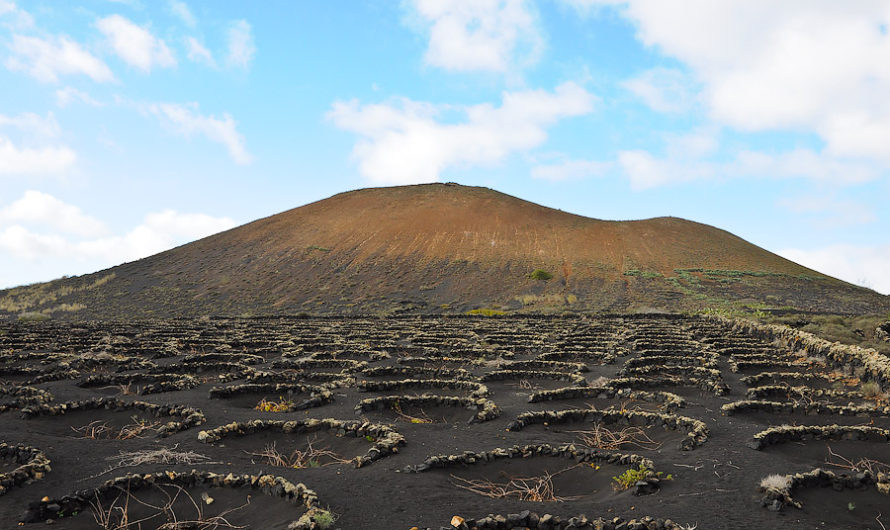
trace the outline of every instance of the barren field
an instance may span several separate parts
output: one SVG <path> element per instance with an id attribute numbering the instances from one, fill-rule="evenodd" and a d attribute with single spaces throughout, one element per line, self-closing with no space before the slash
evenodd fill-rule
<path id="1" fill-rule="evenodd" d="M 723 319 L 658 316 L 615 316 L 596 318 L 445 318 L 214 319 L 103 323 L 5 323 L 0 330 L 0 527 L 94 529 L 359 528 L 364 529 L 457 528 L 600 528 L 623 529 L 703 528 L 884 528 L 890 524 L 890 421 L 886 356 L 855 363 L 828 348 L 812 348 L 799 338 Z"/>

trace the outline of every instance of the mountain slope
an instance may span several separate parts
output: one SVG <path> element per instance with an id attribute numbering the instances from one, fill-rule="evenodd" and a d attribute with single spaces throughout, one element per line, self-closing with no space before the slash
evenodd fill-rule
<path id="1" fill-rule="evenodd" d="M 762 249 L 718 228 L 676 218 L 659 218 L 637 221 L 599 221 L 547 208 L 485 188 L 432 184 L 352 191 L 259 220 L 156 255 L 90 275 L 0 292 L 0 309 L 12 315 L 22 311 L 52 312 L 55 317 L 89 318 L 313 313 L 318 314 L 389 314 L 395 312 L 463 312 L 470 309 L 617 311 L 645 309 L 690 310 L 746 304 L 751 307 L 790 307 L 811 311 L 859 313 L 882 311 L 890 306 L 889 297 L 820 274 Z M 550 273 L 552 280 L 532 279 L 528 274 L 537 268 Z"/>

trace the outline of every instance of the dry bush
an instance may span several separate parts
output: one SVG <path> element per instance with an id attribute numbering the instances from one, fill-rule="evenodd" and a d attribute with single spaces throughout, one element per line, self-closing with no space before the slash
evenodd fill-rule
<path id="1" fill-rule="evenodd" d="M 420 408 L 420 416 L 412 416 L 403 412 L 401 405 L 396 401 L 391 408 L 396 414 L 400 420 L 415 424 L 430 424 L 435 422 Z"/>
<path id="2" fill-rule="evenodd" d="M 300 469 L 325 466 L 325 465 L 344 464 L 352 462 L 355 459 L 346 459 L 334 452 L 326 448 L 319 449 L 312 446 L 313 442 L 317 439 L 313 438 L 313 440 L 309 441 L 305 450 L 296 449 L 289 454 L 282 453 L 277 450 L 275 443 L 267 445 L 262 452 L 254 453 L 248 453 L 249 455 L 262 458 L 265 463 L 273 466 Z"/>
<path id="3" fill-rule="evenodd" d="M 91 439 L 107 439 L 113 437 L 109 434 L 114 430 L 105 422 L 101 422 L 101 420 L 94 420 L 88 424 L 80 427 L 71 426 L 72 430 L 79 435 L 78 438 Z"/>
<path id="4" fill-rule="evenodd" d="M 242 529 L 248 527 L 235 525 L 228 521 L 227 517 L 232 513 L 245 508 L 251 503 L 249 494 L 244 505 L 226 510 L 219 515 L 211 516 L 205 515 L 203 506 L 193 498 L 191 494 L 180 486 L 172 484 L 168 487 L 175 489 L 174 495 L 165 488 L 155 485 L 155 490 L 162 492 L 166 498 L 163 504 L 156 505 L 138 498 L 127 489 L 119 488 L 120 493 L 108 507 L 104 506 L 97 495 L 90 504 L 92 515 L 99 528 L 106 530 L 129 530 L 154 527 L 158 530 L 203 530 Z M 175 505 L 180 496 L 184 497 L 194 510 L 194 516 L 184 517 L 176 512 Z M 132 519 L 131 505 L 151 509 L 154 513 L 138 519 Z M 208 505 L 214 501 L 205 494 L 201 499 Z"/>
<path id="5" fill-rule="evenodd" d="M 574 497 L 560 497 L 555 494 L 552 478 L 577 466 L 573 466 L 553 474 L 545 472 L 543 475 L 530 477 L 510 477 L 505 474 L 506 482 L 500 483 L 485 479 L 471 480 L 451 475 L 453 480 L 452 484 L 457 487 L 490 498 L 517 498 L 518 500 L 538 502 L 560 502 L 574 499 Z"/>
<path id="6" fill-rule="evenodd" d="M 610 379 L 604 376 L 600 376 L 590 382 L 590 387 L 595 388 L 604 388 L 609 383 Z"/>
<path id="7" fill-rule="evenodd" d="M 536 390 L 540 388 L 540 385 L 536 384 L 532 381 L 527 379 L 522 379 L 517 382 L 516 387 L 517 385 L 520 389 L 527 390 Z"/>
<path id="8" fill-rule="evenodd" d="M 862 384 L 860 389 L 865 399 L 873 400 L 879 402 L 887 400 L 888 396 L 882 390 L 881 386 L 877 382 L 871 381 Z"/>
<path id="9" fill-rule="evenodd" d="M 890 464 L 876 460 L 863 457 L 855 461 L 845 457 L 836 453 L 827 445 L 828 452 L 828 456 L 825 461 L 827 465 L 848 470 L 856 473 L 863 472 L 870 472 L 875 478 L 879 472 L 890 473 Z"/>
<path id="10" fill-rule="evenodd" d="M 625 446 L 630 446 L 646 450 L 655 450 L 661 447 L 662 444 L 651 439 L 641 427 L 629 426 L 619 430 L 611 430 L 596 422 L 591 430 L 579 431 L 569 431 L 572 433 L 577 434 L 580 441 L 588 447 L 609 450 L 618 450 Z"/>
<path id="11" fill-rule="evenodd" d="M 163 427 L 162 422 L 143 419 L 138 419 L 135 415 L 131 419 L 133 423 L 125 425 L 119 429 L 109 426 L 107 422 L 103 422 L 100 420 L 95 420 L 86 425 L 79 427 L 72 426 L 71 429 L 79 435 L 78 438 L 91 439 L 104 439 L 127 440 L 144 437 L 146 433 L 158 433 Z"/>
<path id="12" fill-rule="evenodd" d="M 283 397 L 279 397 L 278 401 L 268 400 L 264 398 L 254 407 L 254 410 L 269 412 L 287 412 L 293 408 L 294 404 L 293 400 L 286 399 Z"/>
<path id="13" fill-rule="evenodd" d="M 120 468 L 141 466 L 149 464 L 180 464 L 191 465 L 200 463 L 207 464 L 219 463 L 210 461 L 210 457 L 191 451 L 177 451 L 179 443 L 170 448 L 163 448 L 151 450 L 144 450 L 129 452 L 124 452 L 105 458 L 112 464 L 99 474 L 81 479 L 86 480 L 98 477 Z"/>
<path id="14" fill-rule="evenodd" d="M 128 382 L 127 384 L 121 384 L 98 387 L 97 390 L 115 389 L 121 395 L 137 395 L 139 391 L 139 387 L 133 388 L 132 382 Z"/>

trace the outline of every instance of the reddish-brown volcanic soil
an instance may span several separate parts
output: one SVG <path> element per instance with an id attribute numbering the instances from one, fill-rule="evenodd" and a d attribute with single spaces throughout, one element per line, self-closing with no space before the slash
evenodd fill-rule
<path id="1" fill-rule="evenodd" d="M 641 309 L 693 310 L 741 304 L 837 313 L 875 312 L 890 307 L 890 297 L 830 278 L 771 253 L 718 228 L 673 217 L 631 221 L 602 221 L 547 208 L 485 188 L 439 184 L 356 190 L 274 215 L 160 254 L 94 274 L 0 292 L 0 316 L 35 310 L 54 314 L 54 318 L 89 319 L 121 319 L 215 315 L 236 316 L 312 314 L 321 315 L 459 314 L 477 308 L 499 308 L 525 311 L 634 311 Z M 548 280 L 528 277 L 538 268 L 553 276 Z"/>
<path id="2" fill-rule="evenodd" d="M 852 461 L 869 457 L 877 466 L 890 464 L 890 442 L 881 438 L 785 441 L 757 450 L 748 446 L 756 433 L 775 425 L 862 425 L 890 429 L 887 407 L 858 393 L 862 386 L 839 368 L 791 352 L 787 347 L 736 332 L 712 319 L 671 317 L 616 316 L 597 318 L 212 319 L 88 324 L 24 323 L 0 325 L 0 381 L 14 368 L 28 377 L 0 387 L 7 411 L 0 414 L 0 442 L 39 448 L 51 461 L 52 470 L 39 479 L 10 487 L 0 498 L 0 528 L 16 528 L 29 506 L 44 507 L 69 494 L 89 497 L 105 481 L 131 473 L 210 471 L 222 474 L 277 475 L 316 491 L 319 506 L 339 515 L 332 528 L 398 529 L 447 527 L 455 514 L 475 522 L 489 514 L 551 513 L 565 519 L 583 514 L 588 518 L 667 519 L 688 527 L 732 529 L 787 528 L 880 529 L 890 522 L 890 499 L 872 484 L 861 489 L 795 488 L 790 495 L 803 506 L 773 511 L 761 506 L 760 480 L 770 474 L 784 475 L 821 468 L 845 471 L 827 464 L 831 451 Z M 193 484 L 185 487 L 157 486 L 133 494 L 132 517 L 148 517 L 171 498 L 179 517 L 193 517 L 190 496 L 208 517 L 224 513 L 231 523 L 257 529 L 284 529 L 307 509 L 254 490 Z M 199 442 L 199 432 L 253 419 L 304 420 L 312 418 L 386 423 L 405 437 L 405 444 L 360 467 L 338 462 L 366 454 L 383 437 L 346 437 L 335 429 L 301 433 L 272 429 L 226 436 L 212 443 Z M 811 413 L 750 411 L 724 415 L 721 406 L 746 399 L 749 388 L 741 378 L 776 371 L 826 376 L 832 399 L 763 390 L 771 401 L 808 406 Z M 511 458 L 478 456 L 472 464 L 421 466 L 431 456 L 490 452 L 515 446 L 575 443 L 574 450 L 584 449 L 582 432 L 598 426 L 615 433 L 629 427 L 652 441 L 597 451 L 597 459 L 584 461 L 558 454 L 516 454 Z M 466 489 L 469 480 L 502 483 L 552 474 L 553 494 L 562 500 L 549 502 L 487 497 Z M 96 422 L 118 428 L 157 420 L 183 423 L 164 438 L 150 428 L 129 439 L 87 439 L 70 428 Z M 609 460 L 615 452 L 647 458 L 662 477 L 639 492 L 613 490 L 614 477 L 637 465 Z M 188 464 L 153 462 L 113 468 L 123 454 L 159 449 L 197 453 Z M 40 512 L 54 519 L 54 528 L 98 528 L 89 507 L 69 512 L 60 506 L 52 513 Z M 309 445 L 328 452 L 291 467 L 276 466 L 259 454 L 273 446 L 289 459 Z M 49 416 L 47 406 L 95 398 L 123 400 L 111 409 L 71 410 Z M 254 411 L 249 404 L 262 400 L 298 404 L 310 397 L 318 400 L 309 408 L 287 412 Z M 817 405 L 851 402 L 871 408 L 857 415 L 814 409 Z M 355 413 L 362 399 L 399 395 L 398 410 L 391 403 Z M 209 390 L 250 383 L 273 385 L 247 395 Z M 180 406 L 156 418 L 146 406 L 125 406 L 135 401 Z M 415 405 L 410 398 L 426 393 L 444 396 L 445 404 Z M 376 390 L 373 381 L 435 380 Z M 479 407 L 462 408 L 447 401 L 478 398 Z M 9 458 L 0 460 L 0 474 L 17 467 Z M 582 409 L 570 419 L 551 414 L 566 409 Z M 223 370 L 202 372 L 201 355 L 209 366 L 228 366 Z M 538 400 L 534 394 L 555 391 L 557 400 Z M 142 528 L 157 528 L 163 521 L 155 517 Z M 767 360 L 759 369 L 740 363 Z M 203 412 L 206 422 L 200 422 L 189 408 Z M 43 519 L 23 527 L 45 527 Z M 304 366 L 307 371 L 272 366 Z M 549 413 L 544 419 L 525 413 Z"/>

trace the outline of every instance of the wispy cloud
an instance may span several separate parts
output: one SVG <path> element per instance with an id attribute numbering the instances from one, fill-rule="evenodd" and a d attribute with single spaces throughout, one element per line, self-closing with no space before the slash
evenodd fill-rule
<path id="1" fill-rule="evenodd" d="M 153 103 L 143 106 L 147 111 L 156 116 L 168 127 L 178 134 L 188 137 L 196 135 L 201 135 L 214 142 L 222 144 L 227 150 L 234 161 L 239 164 L 248 164 L 252 161 L 252 157 L 246 148 L 244 137 L 237 130 L 237 123 L 230 114 L 224 113 L 221 118 L 211 115 L 203 115 L 198 112 L 198 104 Z"/>
<path id="2" fill-rule="evenodd" d="M 55 91 L 57 105 L 63 108 L 75 102 L 79 102 L 91 106 L 102 106 L 103 104 L 91 97 L 88 93 L 69 86 L 62 88 Z"/>
<path id="3" fill-rule="evenodd" d="M 165 68 L 176 66 L 177 62 L 172 52 L 163 40 L 156 37 L 148 30 L 119 15 L 113 15 L 97 20 L 96 26 L 105 37 L 115 54 L 127 63 L 147 73 L 151 71 L 155 66 Z"/>
<path id="4" fill-rule="evenodd" d="M 194 28 L 197 24 L 196 19 L 189 7 L 185 2 L 178 0 L 169 0 L 169 11 L 182 21 L 187 27 Z"/>
<path id="5" fill-rule="evenodd" d="M 14 34 L 10 49 L 10 54 L 5 63 L 10 70 L 23 71 L 42 82 L 57 82 L 60 75 L 85 75 L 97 82 L 107 82 L 115 79 L 111 71 L 105 63 L 86 50 L 79 44 L 66 36 L 60 36 L 44 38 Z"/>
<path id="6" fill-rule="evenodd" d="M 226 59 L 226 63 L 229 67 L 248 68 L 256 52 L 256 48 L 253 37 L 251 25 L 245 20 L 239 20 L 232 23 L 228 31 L 228 47 Z"/>
<path id="7" fill-rule="evenodd" d="M 821 228 L 836 228 L 867 224 L 874 222 L 878 219 L 874 210 L 870 205 L 855 201 L 843 199 L 831 193 L 823 195 L 797 195 L 780 199 L 779 204 L 793 213 L 806 215 L 812 218 L 815 225 Z"/>
<path id="8" fill-rule="evenodd" d="M 40 139 L 57 137 L 60 133 L 61 129 L 53 113 L 50 112 L 44 117 L 34 113 L 25 112 L 15 116 L 8 116 L 0 114 L 0 129 L 9 127 L 14 128 L 33 138 L 40 138 Z"/>
<path id="9" fill-rule="evenodd" d="M 49 112 L 45 117 L 32 113 L 22 113 L 15 116 L 0 115 L 0 131 L 7 129 L 14 129 L 18 136 L 29 143 L 16 142 L 4 134 L 0 134 L 0 176 L 7 175 L 20 176 L 63 173 L 72 168 L 76 162 L 77 156 L 74 150 L 64 145 L 45 145 L 60 134 L 61 129 L 53 114 Z"/>
<path id="10" fill-rule="evenodd" d="M 727 150 L 720 145 L 720 133 L 707 128 L 684 134 L 667 134 L 665 155 L 656 155 L 647 150 L 637 149 L 620 150 L 616 158 L 633 189 L 638 190 L 701 180 L 723 180 L 739 178 L 768 179 L 804 179 L 836 186 L 859 184 L 874 180 L 882 175 L 880 167 L 866 160 L 837 157 L 829 153 L 800 148 L 777 152 L 767 152 L 737 147 Z"/>
<path id="11" fill-rule="evenodd" d="M 187 56 L 189 60 L 198 63 L 202 63 L 211 66 L 215 66 L 215 61 L 210 51 L 194 37 L 187 37 L 185 42 L 187 47 Z"/>
<path id="12" fill-rule="evenodd" d="M 623 87 L 637 96 L 648 106 L 657 112 L 672 113 L 679 113 L 690 110 L 694 102 L 694 92 L 691 88 L 691 83 L 685 74 L 678 70 L 659 67 L 645 71 L 635 78 L 629 79 L 622 83 Z"/>
<path id="13" fill-rule="evenodd" d="M 7 0 L 0 0 L 0 24 L 16 31 L 26 30 L 34 26 L 33 17 L 26 11 L 17 6 L 14 2 Z"/>

